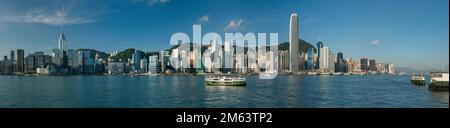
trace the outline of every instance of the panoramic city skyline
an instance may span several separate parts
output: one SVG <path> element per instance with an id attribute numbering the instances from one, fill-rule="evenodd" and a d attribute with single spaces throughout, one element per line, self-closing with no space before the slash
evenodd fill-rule
<path id="1" fill-rule="evenodd" d="M 345 58 L 352 57 L 355 61 L 365 57 L 375 59 L 379 62 L 393 63 L 400 67 L 428 70 L 440 70 L 443 62 L 446 71 L 448 68 L 448 1 L 444 0 L 387 1 L 383 0 L 374 2 L 349 0 L 343 1 L 263 1 L 257 6 L 247 6 L 254 3 L 250 1 L 235 3 L 239 1 L 219 1 L 215 4 L 226 7 L 204 7 L 204 5 L 211 5 L 211 2 L 202 0 L 191 2 L 176 0 L 167 0 L 151 1 L 141 0 L 119 1 L 32 1 L 11 2 L 0 0 L 0 49 L 0 55 L 9 55 L 10 50 L 25 49 L 25 55 L 39 51 L 44 51 L 46 55 L 51 53 L 51 49 L 58 48 L 58 38 L 61 31 L 61 24 L 64 24 L 69 49 L 90 48 L 110 53 L 132 47 L 142 50 L 153 51 L 168 49 L 170 36 L 176 32 L 186 32 L 191 35 L 191 24 L 202 24 L 202 34 L 209 32 L 217 32 L 221 34 L 228 32 L 279 32 L 279 42 L 289 42 L 289 16 L 293 12 L 299 13 L 299 37 L 315 46 L 319 38 L 328 47 L 332 48 L 335 53 L 342 51 Z M 226 10 L 229 6 L 234 10 Z M 420 6 L 424 10 L 417 10 Z M 168 12 L 163 15 L 159 12 Z"/>

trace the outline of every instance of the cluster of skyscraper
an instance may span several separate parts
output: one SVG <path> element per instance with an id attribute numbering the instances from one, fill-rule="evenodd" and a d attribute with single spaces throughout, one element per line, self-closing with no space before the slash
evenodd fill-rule
<path id="1" fill-rule="evenodd" d="M 205 58 L 197 51 L 191 51 L 187 53 L 176 48 L 170 51 L 161 51 L 158 53 L 149 54 L 139 50 L 134 50 L 132 56 L 126 60 L 116 60 L 110 59 L 118 55 L 117 51 L 109 55 L 95 50 L 83 49 L 68 49 L 66 37 L 62 31 L 58 41 L 58 48 L 52 50 L 51 55 L 44 55 L 44 52 L 36 52 L 25 57 L 23 48 L 15 51 L 11 51 L 10 60 L 6 55 L 0 63 L 0 72 L 3 74 L 14 74 L 33 73 L 50 75 L 57 74 L 101 74 L 105 73 L 112 74 L 135 73 L 168 73 L 172 72 L 195 73 L 215 73 L 222 72 L 245 73 L 258 73 L 262 71 L 266 71 L 273 67 L 262 66 L 257 63 L 264 63 L 269 62 L 270 58 L 270 52 L 253 53 L 249 52 L 232 54 L 232 58 L 226 58 L 226 54 L 230 54 L 230 47 L 222 46 L 218 48 L 218 54 L 210 55 L 211 60 Z M 376 63 L 374 59 L 361 58 L 359 62 L 352 60 L 352 58 L 345 59 L 342 51 L 334 54 L 330 48 L 326 46 L 319 40 L 316 48 L 310 47 L 306 53 L 299 52 L 300 46 L 299 42 L 298 19 L 298 15 L 294 12 L 290 17 L 289 50 L 280 50 L 276 53 L 271 54 L 278 54 L 278 72 L 296 73 L 308 72 L 331 73 L 365 73 L 369 72 L 388 73 L 395 73 L 393 64 Z M 183 62 L 178 58 L 186 54 L 189 58 L 189 62 Z M 257 61 L 248 61 L 250 56 L 255 56 L 247 54 L 256 54 L 256 60 Z M 232 68 L 224 68 L 225 63 L 230 63 Z M 208 45 L 208 49 L 215 45 Z M 185 67 L 177 69 L 173 67 Z M 190 64 L 188 67 L 182 65 Z M 190 46 L 193 47 L 201 47 L 203 46 Z"/>
<path id="2" fill-rule="evenodd" d="M 306 53 L 298 53 L 299 49 L 298 16 L 296 13 L 292 13 L 290 19 L 289 50 L 283 50 L 279 51 L 279 57 L 278 68 L 280 72 L 288 72 L 292 73 L 307 72 L 332 73 L 338 72 L 341 73 L 365 73 L 369 72 L 388 73 L 395 73 L 394 69 L 393 64 L 376 63 L 374 59 L 361 58 L 361 62 L 354 61 L 350 58 L 345 60 L 342 52 L 338 52 L 337 55 L 332 52 L 331 48 L 326 46 L 319 40 L 316 48 L 309 48 Z"/>
<path id="3" fill-rule="evenodd" d="M 138 50 L 134 50 L 133 53 L 130 58 L 127 59 L 129 60 L 124 61 L 120 59 L 118 60 L 114 60 L 110 58 L 116 56 L 117 56 L 117 52 L 111 54 L 109 59 L 108 60 L 106 69 L 109 75 L 110 74 L 115 74 L 132 73 L 136 74 L 141 73 L 159 73 L 168 71 L 172 71 L 170 67 L 169 60 L 169 52 L 167 51 L 161 51 L 157 54 L 155 54 L 147 56 L 146 52 L 145 52 Z M 170 70 L 165 70 L 168 69 Z"/>
<path id="4" fill-rule="evenodd" d="M 313 48 L 309 48 L 305 54 L 305 57 L 300 59 L 304 59 L 304 71 L 310 72 L 331 73 L 366 73 L 370 72 L 375 73 L 388 73 L 392 74 L 395 73 L 393 64 L 376 63 L 375 59 L 361 58 L 359 62 L 355 61 L 351 58 L 344 58 L 343 52 L 339 52 L 335 55 L 330 48 L 326 46 L 320 41 L 315 45 L 317 46 L 316 50 Z"/>
<path id="5" fill-rule="evenodd" d="M 84 49 L 75 50 L 73 49 L 68 49 L 67 45 L 67 41 L 65 36 L 63 32 L 60 35 L 58 42 L 58 49 L 52 49 L 51 55 L 45 55 L 43 51 L 39 51 L 31 54 L 25 57 L 24 55 L 25 51 L 23 49 L 19 49 L 11 51 L 10 58 L 4 55 L 3 61 L 0 61 L 0 70 L 1 74 L 38 74 L 53 75 L 62 74 L 60 75 L 69 74 L 94 74 L 100 72 L 104 72 L 104 62 L 101 58 L 106 56 L 106 54 L 103 54 L 94 50 Z M 15 53 L 17 53 L 17 60 L 15 54 Z"/>

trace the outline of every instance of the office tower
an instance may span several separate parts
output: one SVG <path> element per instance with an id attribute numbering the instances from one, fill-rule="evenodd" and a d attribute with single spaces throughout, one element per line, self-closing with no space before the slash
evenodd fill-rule
<path id="1" fill-rule="evenodd" d="M 244 70 L 244 54 L 240 53 L 235 54 L 236 57 L 235 58 L 235 66 L 236 64 L 235 68 L 235 71 L 239 73 L 245 73 Z M 204 65 L 205 65 L 206 68 L 206 60 Z"/>
<path id="2" fill-rule="evenodd" d="M 202 60 L 205 68 L 205 72 L 212 72 L 213 63 L 212 60 L 211 60 L 213 55 L 210 50 L 206 50 L 203 55 L 204 55 Z M 243 61 L 240 61 L 240 60 L 243 56 L 243 54 L 238 54 L 237 57 L 237 61 L 236 63 L 238 70 L 244 69 L 243 66 L 244 68 L 243 64 Z M 207 46 L 209 47 L 208 49 L 212 46 Z M 209 59 L 210 57 L 211 59 Z"/>
<path id="3" fill-rule="evenodd" d="M 83 69 L 83 62 L 84 64 L 83 55 L 83 51 L 76 51 L 76 60 L 75 64 L 76 64 L 78 69 L 77 70 L 78 73 L 82 73 Z"/>
<path id="4" fill-rule="evenodd" d="M 26 73 L 36 73 L 36 69 L 39 68 L 44 68 L 44 67 L 47 63 L 51 63 L 52 61 L 52 57 L 48 55 L 44 55 L 44 52 L 40 51 L 29 55 L 25 58 L 25 63 L 24 69 Z"/>
<path id="5" fill-rule="evenodd" d="M 306 64 L 305 66 L 306 62 L 306 58 L 305 60 L 306 56 L 306 53 L 300 53 L 298 60 L 299 67 L 299 71 L 304 71 L 306 68 Z"/>
<path id="6" fill-rule="evenodd" d="M 62 31 L 58 40 L 58 49 L 62 51 L 67 51 L 67 41 L 63 32 Z M 60 56 L 62 56 L 62 53 L 60 53 Z"/>
<path id="7" fill-rule="evenodd" d="M 290 43 L 289 52 L 290 52 L 289 56 L 290 62 L 289 64 L 290 68 L 290 72 L 295 73 L 299 71 L 298 55 L 299 49 L 299 41 L 298 22 L 298 17 L 296 13 L 292 13 L 290 19 L 290 30 L 289 39 Z"/>
<path id="8" fill-rule="evenodd" d="M 16 71 L 19 72 L 23 73 L 24 71 L 24 50 L 22 49 L 18 49 L 16 50 L 17 52 L 17 58 Z"/>
<path id="9" fill-rule="evenodd" d="M 361 68 L 361 64 L 357 61 L 353 61 L 353 72 L 362 72 Z"/>
<path id="10" fill-rule="evenodd" d="M 15 72 L 15 51 L 13 50 L 11 50 L 10 55 L 10 62 L 12 67 L 10 67 L 10 71 L 13 72 Z"/>
<path id="11" fill-rule="evenodd" d="M 49 60 L 47 55 L 46 57 L 44 54 L 44 52 L 40 51 L 39 52 L 35 52 L 34 54 L 35 58 L 35 62 L 33 63 L 35 63 L 35 67 L 33 68 L 43 68 L 46 63 L 48 63 L 47 61 Z"/>
<path id="12" fill-rule="evenodd" d="M 3 60 L 0 60 L 0 75 L 4 73 L 4 64 Z"/>
<path id="13" fill-rule="evenodd" d="M 314 59 L 314 50 L 313 48 L 309 48 L 307 52 L 307 64 L 306 69 L 309 70 L 313 70 L 315 68 Z"/>
<path id="14" fill-rule="evenodd" d="M 148 72 L 148 63 L 147 59 L 144 58 L 140 60 L 140 72 Z"/>
<path id="15" fill-rule="evenodd" d="M 68 58 L 67 56 L 68 52 L 67 41 L 65 36 L 63 32 L 64 31 L 62 31 L 59 38 L 58 42 L 59 56 L 59 62 L 60 60 L 59 64 L 62 66 L 68 66 Z M 55 64 L 57 64 L 56 62 Z"/>
<path id="16" fill-rule="evenodd" d="M 80 50 L 78 51 L 79 57 L 79 64 L 81 61 L 80 68 L 81 72 L 85 74 L 94 74 L 95 72 L 95 62 L 94 53 L 89 50 Z"/>
<path id="17" fill-rule="evenodd" d="M 61 57 L 61 53 L 60 49 L 52 49 L 52 55 L 51 53 L 52 57 L 52 63 L 56 64 L 57 65 L 61 65 L 62 64 L 61 61 L 62 61 Z"/>
<path id="18" fill-rule="evenodd" d="M 8 63 L 10 63 L 7 57 L 8 56 L 4 56 L 3 61 L 3 72 L 1 73 L 5 74 L 9 74 L 10 72 L 10 68 L 9 70 L 10 64 Z"/>
<path id="19" fill-rule="evenodd" d="M 187 61 L 184 61 L 187 59 L 183 57 L 187 57 L 186 56 L 188 57 L 188 52 L 187 52 L 184 50 L 178 49 L 179 55 L 179 56 L 183 58 L 183 59 L 177 59 L 179 60 L 178 62 L 179 66 L 178 64 L 179 69 L 181 69 L 181 72 L 185 73 L 185 68 L 188 68 L 189 66 Z M 172 56 L 175 56 L 173 53 Z M 189 62 L 189 59 L 188 60 Z"/>
<path id="20" fill-rule="evenodd" d="M 345 67 L 347 66 L 345 65 L 346 61 L 344 59 L 343 54 L 342 52 L 338 52 L 337 54 L 336 69 L 337 72 L 346 72 Z"/>
<path id="21" fill-rule="evenodd" d="M 100 53 L 95 53 L 95 60 L 96 62 L 101 61 L 101 57 Z"/>
<path id="22" fill-rule="evenodd" d="M 196 72 L 202 73 L 203 71 L 202 66 L 201 45 L 199 44 L 194 43 L 193 45 L 194 45 L 193 53 L 192 57 L 193 61 L 191 64 L 193 64 L 193 68 L 197 69 L 196 70 Z M 198 47 L 196 50 L 195 47 Z"/>
<path id="23" fill-rule="evenodd" d="M 77 51 L 73 49 L 68 49 L 68 66 L 73 69 L 78 67 L 79 66 L 78 61 L 79 57 L 78 59 Z"/>
<path id="24" fill-rule="evenodd" d="M 392 64 L 387 64 L 387 69 L 389 74 L 395 74 L 395 72 L 394 65 Z"/>
<path id="25" fill-rule="evenodd" d="M 351 57 L 350 59 L 346 59 L 346 72 L 352 73 L 354 69 L 355 64 L 352 59 Z"/>
<path id="26" fill-rule="evenodd" d="M 320 50 L 321 54 L 320 55 L 320 61 L 319 65 L 320 64 L 319 68 L 321 72 L 329 72 L 330 64 L 329 66 L 330 62 L 329 63 L 330 59 L 330 50 L 329 48 L 325 46 L 326 47 L 322 47 Z"/>
<path id="27" fill-rule="evenodd" d="M 320 67 L 320 58 L 321 54 L 320 49 L 323 48 L 323 44 L 319 39 L 319 42 L 317 44 L 317 52 L 316 67 L 314 68 L 319 69 Z"/>
<path id="28" fill-rule="evenodd" d="M 360 61 L 361 69 L 359 70 L 366 72 L 368 71 L 368 65 L 369 63 L 367 58 L 361 58 Z"/>
<path id="29" fill-rule="evenodd" d="M 264 63 L 266 63 L 265 68 L 265 72 L 269 72 L 271 73 L 278 72 L 278 65 L 277 67 L 278 62 L 276 61 L 277 59 L 275 58 L 278 58 L 277 55 L 274 54 L 278 54 L 277 51 L 268 51 L 266 54 L 266 59 Z"/>
<path id="30" fill-rule="evenodd" d="M 153 73 L 157 73 L 159 69 L 158 68 L 158 56 L 156 55 L 152 55 L 154 56 L 149 56 L 149 67 L 148 65 L 149 69 L 149 72 Z"/>
<path id="31" fill-rule="evenodd" d="M 106 66 L 105 62 L 102 58 L 102 54 L 98 52 L 94 51 L 95 54 L 94 59 L 95 60 L 94 69 L 96 74 L 100 74 L 106 72 L 106 69 L 105 71 L 106 67 L 104 66 Z"/>
<path id="32" fill-rule="evenodd" d="M 141 70 L 140 61 L 142 58 L 142 54 L 143 56 L 144 52 L 139 50 L 134 50 L 134 53 L 132 54 L 131 63 L 132 64 L 131 67 L 132 69 L 130 70 L 135 71 L 139 71 Z"/>
<path id="33" fill-rule="evenodd" d="M 34 54 L 30 54 L 32 55 L 28 55 L 25 59 L 25 72 L 28 73 L 34 73 L 36 72 L 35 67 L 36 67 L 35 64 L 35 58 Z"/>
<path id="34" fill-rule="evenodd" d="M 381 63 L 377 63 L 376 66 L 377 72 L 382 73 L 386 73 L 385 66 L 385 64 Z"/>
<path id="35" fill-rule="evenodd" d="M 331 73 L 335 72 L 335 66 L 336 62 L 335 64 L 336 59 L 335 55 L 330 49 L 329 54 L 330 54 L 329 57 L 329 62 L 328 60 L 329 64 L 328 63 L 329 67 L 329 71 L 327 71 Z"/>
<path id="36" fill-rule="evenodd" d="M 165 72 L 166 68 L 167 64 L 168 66 L 169 59 L 170 55 L 169 57 L 169 52 L 167 51 L 160 51 L 159 55 L 159 59 L 160 67 L 161 72 Z"/>
<path id="37" fill-rule="evenodd" d="M 376 63 L 375 59 L 370 59 L 369 62 L 369 70 L 372 71 L 377 71 L 376 67 Z"/>
<path id="38" fill-rule="evenodd" d="M 246 56 L 248 60 L 249 60 L 251 61 L 247 61 L 248 65 L 248 69 L 249 69 L 248 71 L 252 73 L 259 73 L 259 66 L 256 62 L 257 58 L 253 58 L 256 57 L 257 57 L 256 54 L 256 52 L 247 52 L 247 55 Z M 223 59 L 219 60 L 222 61 L 223 61 Z M 298 57 L 297 60 L 298 61 Z M 298 64 L 298 62 L 296 63 Z M 252 61 L 253 60 L 255 61 Z"/>
<path id="39" fill-rule="evenodd" d="M 59 62 L 60 60 L 59 64 L 62 66 L 67 66 L 68 61 L 67 54 L 68 50 L 67 49 L 66 39 L 63 33 L 61 33 L 60 37 L 58 43 L 59 41 Z"/>
<path id="40" fill-rule="evenodd" d="M 283 50 L 279 51 L 279 68 L 278 68 L 280 72 L 289 71 L 289 51 L 287 50 Z"/>
<path id="41" fill-rule="evenodd" d="M 178 71 L 181 67 L 181 65 L 179 65 L 183 62 L 180 61 L 179 55 L 181 54 L 179 50 L 180 49 L 172 49 L 171 56 L 170 54 L 169 60 L 170 66 L 171 66 L 176 70 Z"/>

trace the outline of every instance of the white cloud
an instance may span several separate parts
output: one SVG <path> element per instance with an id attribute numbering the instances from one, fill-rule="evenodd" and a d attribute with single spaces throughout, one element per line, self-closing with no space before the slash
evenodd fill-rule
<path id="1" fill-rule="evenodd" d="M 233 21 L 232 19 L 224 29 L 225 31 L 236 30 L 240 30 L 244 28 L 243 24 L 243 20 L 241 19 L 234 19 Z"/>
<path id="2" fill-rule="evenodd" d="M 43 11 L 39 9 L 35 9 L 33 10 L 29 10 L 24 13 L 26 14 L 11 15 L 3 16 L 0 20 L 0 21 L 24 23 L 36 23 L 52 25 L 60 25 L 79 24 L 95 22 L 95 20 L 82 18 L 83 17 L 69 16 L 69 12 L 63 9 L 59 9 L 49 13 L 50 12 Z"/>
<path id="3" fill-rule="evenodd" d="M 208 23 L 209 19 L 209 16 L 207 15 L 205 15 L 203 16 L 198 19 L 200 23 L 204 24 L 202 23 Z"/>
<path id="4" fill-rule="evenodd" d="M 374 40 L 369 43 L 373 45 L 378 45 L 382 43 L 380 40 Z"/>

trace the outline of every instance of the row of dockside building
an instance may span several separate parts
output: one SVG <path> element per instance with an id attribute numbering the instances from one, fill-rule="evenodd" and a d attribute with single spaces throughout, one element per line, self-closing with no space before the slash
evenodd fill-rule
<path id="1" fill-rule="evenodd" d="M 377 63 L 375 59 L 363 58 L 358 59 L 360 60 L 355 60 L 352 58 L 344 58 L 344 54 L 341 52 L 336 53 L 338 54 L 333 53 L 330 47 L 324 46 L 322 42 L 319 41 L 316 47 L 312 47 L 308 49 L 306 53 L 299 53 L 298 58 L 299 56 L 298 63 L 298 68 L 300 71 L 307 72 L 333 73 L 378 73 L 395 74 L 394 65 L 389 63 Z M 279 56 L 279 63 L 278 68 L 280 72 L 289 72 L 289 50 L 282 50 L 278 52 Z"/>
<path id="2" fill-rule="evenodd" d="M 158 55 L 154 55 L 146 56 L 145 52 L 138 50 L 134 50 L 132 57 L 127 60 L 111 60 L 110 58 L 116 55 L 117 52 L 112 53 L 111 56 L 108 60 L 106 69 L 108 74 L 114 74 L 135 73 L 159 73 L 166 72 L 167 70 L 168 73 L 174 71 L 169 66 L 169 52 L 167 51 L 161 51 Z"/>
<path id="3" fill-rule="evenodd" d="M 60 63 L 61 57 L 55 54 L 57 50 L 53 50 L 52 55 L 45 55 L 43 51 L 34 52 L 30 54 L 25 57 L 23 49 L 18 49 L 15 51 L 11 51 L 11 56 L 4 56 L 2 60 L 0 60 L 0 73 L 5 75 L 10 74 L 36 74 L 51 75 L 55 75 L 62 74 L 60 75 L 69 74 L 92 74 L 103 73 L 105 70 L 105 62 L 100 58 L 101 54 L 94 52 L 91 50 L 77 50 L 69 49 L 67 53 L 66 57 L 64 57 L 65 63 Z"/>

